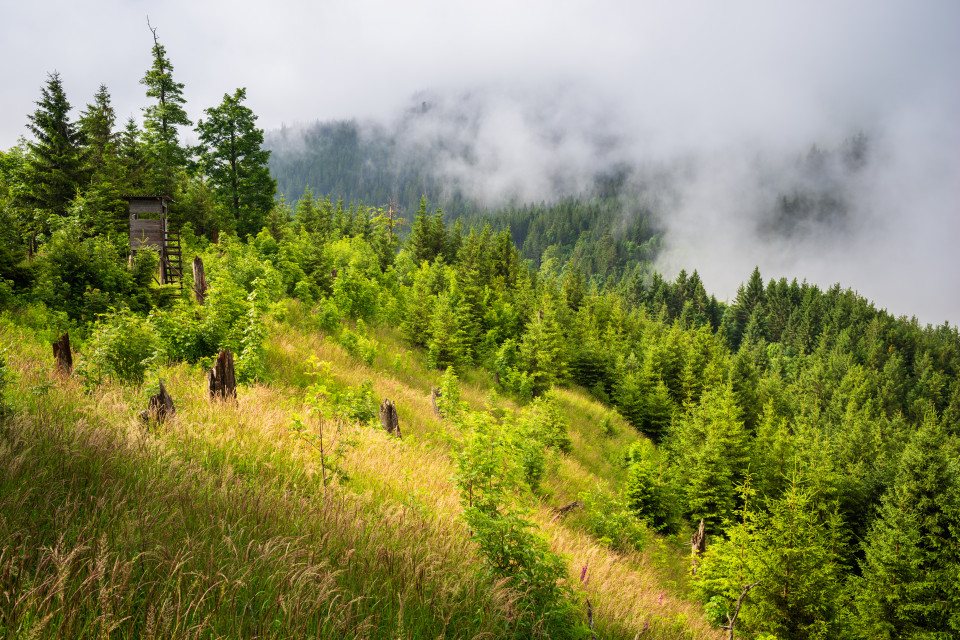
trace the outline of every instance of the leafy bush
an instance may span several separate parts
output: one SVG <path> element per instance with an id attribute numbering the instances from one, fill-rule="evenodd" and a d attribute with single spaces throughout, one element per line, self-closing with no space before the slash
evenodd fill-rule
<path id="1" fill-rule="evenodd" d="M 564 453 L 569 453 L 572 445 L 568 433 L 568 426 L 563 414 L 562 410 L 554 397 L 549 395 L 537 398 L 523 411 L 519 425 L 524 432 L 525 436 L 535 439 L 545 447 L 551 448 Z"/>
<path id="2" fill-rule="evenodd" d="M 237 381 L 246 383 L 263 378 L 265 373 L 266 353 L 263 342 L 266 336 L 266 328 L 263 321 L 264 310 L 263 306 L 262 291 L 258 286 L 258 289 L 250 293 L 247 299 L 249 305 L 246 315 L 246 322 L 240 342 L 240 349 L 237 361 Z"/>
<path id="3" fill-rule="evenodd" d="M 81 361 L 77 366 L 78 374 L 89 383 L 99 383 L 106 375 L 122 381 L 138 384 L 143 382 L 146 372 L 153 361 L 157 350 L 157 335 L 151 324 L 127 310 L 123 310 L 103 316 L 96 325 L 90 338 L 83 348 Z"/>
<path id="4" fill-rule="evenodd" d="M 587 530 L 614 549 L 642 551 L 653 537 L 648 527 L 631 510 L 627 502 L 619 497 L 609 495 L 598 488 L 596 491 L 581 493 L 578 497 L 584 509 L 576 516 L 585 526 Z"/>
<path id="5" fill-rule="evenodd" d="M 55 232 L 38 257 L 36 293 L 41 300 L 53 309 L 65 311 L 72 320 L 93 320 L 99 315 L 107 313 L 111 307 L 127 303 L 136 308 L 146 307 L 150 300 L 130 295 L 134 288 L 132 275 L 125 267 L 122 258 L 126 250 L 102 236 L 82 239 L 78 230 L 69 227 Z"/>
<path id="6" fill-rule="evenodd" d="M 357 325 L 358 331 L 355 332 L 346 327 L 341 330 L 338 338 L 338 342 L 350 355 L 368 365 L 373 363 L 376 353 L 377 342 L 363 336 L 364 330 L 364 325 L 361 319 Z"/>
<path id="7" fill-rule="evenodd" d="M 559 582 L 567 575 L 563 559 L 550 551 L 546 541 L 531 531 L 533 526 L 512 503 L 511 496 L 521 486 L 522 464 L 518 458 L 514 435 L 488 415 L 468 412 L 462 415 L 463 424 L 469 431 L 457 456 L 457 480 L 464 509 L 463 516 L 479 548 L 492 579 L 505 581 L 521 595 L 515 606 L 514 635 L 525 639 L 538 634 L 547 637 L 582 637 L 583 629 L 574 622 L 573 593 Z"/>

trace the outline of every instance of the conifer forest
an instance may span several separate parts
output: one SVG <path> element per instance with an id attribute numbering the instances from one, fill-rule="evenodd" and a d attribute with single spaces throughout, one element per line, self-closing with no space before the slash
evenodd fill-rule
<path id="1" fill-rule="evenodd" d="M 668 276 L 662 272 L 669 208 L 650 169 L 625 165 L 596 174 L 579 190 L 545 200 L 484 200 L 435 168 L 435 148 L 407 149 L 390 130 L 334 119 L 293 131 L 263 131 L 242 86 L 192 120 L 178 70 L 184 65 L 152 29 L 151 66 L 143 70 L 141 117 L 120 120 L 104 84 L 89 98 L 67 94 L 62 73 L 39 78 L 34 112 L 23 114 L 24 136 L 0 154 L 0 638 L 437 638 L 942 639 L 960 637 L 960 340 L 957 327 L 892 314 L 848 287 L 747 271 L 733 296 L 720 296 L 691 264 Z M 825 221 L 840 224 L 851 209 L 845 185 L 867 172 L 874 146 L 870 133 L 856 132 L 795 161 L 808 180 L 778 191 L 759 226 L 764 236 L 786 241 Z M 137 236 L 133 222 L 157 225 L 158 237 Z"/>

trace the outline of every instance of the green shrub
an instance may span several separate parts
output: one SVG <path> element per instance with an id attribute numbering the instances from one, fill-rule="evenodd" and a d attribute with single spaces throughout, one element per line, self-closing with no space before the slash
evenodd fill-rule
<path id="1" fill-rule="evenodd" d="M 363 335 L 364 327 L 362 320 L 357 325 L 358 331 L 355 332 L 345 327 L 340 331 L 337 341 L 350 355 L 368 365 L 373 363 L 376 353 L 377 343 Z"/>
<path id="2" fill-rule="evenodd" d="M 625 492 L 629 507 L 638 517 L 644 519 L 655 529 L 669 533 L 675 532 L 679 526 L 679 518 L 675 507 L 677 503 L 672 486 L 668 481 L 655 447 L 649 440 L 643 440 L 631 446 L 627 456 L 629 467 L 629 476 L 626 483 Z"/>
<path id="3" fill-rule="evenodd" d="M 77 366 L 78 374 L 89 383 L 99 383 L 103 378 L 109 376 L 124 382 L 139 384 L 143 382 L 146 372 L 154 360 L 157 349 L 157 334 L 150 323 L 127 310 L 122 310 L 105 315 L 97 322 L 89 339 L 83 347 L 81 360 Z"/>
<path id="4" fill-rule="evenodd" d="M 323 331 L 329 334 L 335 334 L 339 329 L 344 316 L 333 300 L 329 299 L 323 299 L 317 306 L 314 312 L 318 327 Z"/>
<path id="5" fill-rule="evenodd" d="M 568 433 L 568 426 L 562 410 L 554 397 L 549 395 L 534 399 L 523 412 L 519 425 L 525 432 L 525 436 L 538 440 L 545 447 L 551 448 L 564 453 L 569 453 L 572 445 Z"/>
<path id="6" fill-rule="evenodd" d="M 68 227 L 54 233 L 39 255 L 37 262 L 37 282 L 35 290 L 38 297 L 53 309 L 66 312 L 72 320 L 93 321 L 97 316 L 107 313 L 111 307 L 127 303 L 139 308 L 143 301 L 135 295 L 131 300 L 130 295 L 134 288 L 132 275 L 126 268 L 124 259 L 125 249 L 102 236 L 82 239 L 78 230 Z"/>
<path id="7" fill-rule="evenodd" d="M 598 488 L 594 491 L 581 493 L 578 497 L 584 509 L 576 516 L 583 524 L 589 532 L 614 549 L 643 551 L 652 538 L 651 530 L 632 511 L 626 501 L 619 497 L 609 495 Z"/>
<path id="8" fill-rule="evenodd" d="M 513 504 L 513 494 L 522 487 L 523 465 L 517 456 L 516 435 L 506 426 L 499 424 L 489 415 L 465 412 L 460 420 L 469 431 L 457 456 L 457 481 L 464 509 L 463 516 L 479 549 L 492 579 L 505 581 L 519 594 L 513 626 L 514 637 L 527 638 L 537 635 L 554 638 L 583 637 L 583 628 L 576 623 L 572 590 L 560 582 L 566 575 L 566 568 L 562 559 L 551 551 L 546 541 L 531 531 L 533 526 Z"/>

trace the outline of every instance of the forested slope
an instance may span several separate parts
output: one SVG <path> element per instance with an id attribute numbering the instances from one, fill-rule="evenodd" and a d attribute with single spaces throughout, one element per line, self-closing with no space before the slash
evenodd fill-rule
<path id="1" fill-rule="evenodd" d="M 118 134 L 104 89 L 74 124 L 59 75 L 51 74 L 30 122 L 34 138 L 0 154 L 0 425 L 0 582 L 0 629 L 15 637 L 308 637 L 589 637 L 663 637 L 716 637 L 736 613 L 736 634 L 757 638 L 948 637 L 958 631 L 960 339 L 957 329 L 893 317 L 851 290 L 750 274 L 731 303 L 718 302 L 696 270 L 667 281 L 648 266 L 659 236 L 644 203 L 619 192 L 517 208 L 492 221 L 432 211 L 422 193 L 413 212 L 306 193 L 292 209 L 270 200 L 261 135 L 239 91 L 205 112 L 200 149 L 184 148 L 175 133 L 181 115 L 156 108 Z M 157 251 L 130 249 L 121 193 L 146 190 L 174 194 L 170 219 L 180 230 L 183 263 L 200 258 L 210 287 L 196 295 L 189 271 L 179 286 L 156 283 Z M 241 113 L 251 180 L 238 193 L 217 135 L 228 111 Z M 235 355 L 238 399 L 212 402 L 203 392 L 205 372 L 222 349 Z M 160 424 L 137 417 L 161 380 L 175 397 L 177 416 Z M 156 44 L 146 94 L 180 95 L 162 46 Z M 71 376 L 54 374 L 48 345 L 68 331 L 77 353 Z M 379 428 L 378 403 L 387 397 L 399 405 L 402 439 Z M 821 205 L 799 207 L 810 216 L 843 214 L 829 193 Z M 691 559 L 686 542 L 703 522 L 706 550 Z"/>

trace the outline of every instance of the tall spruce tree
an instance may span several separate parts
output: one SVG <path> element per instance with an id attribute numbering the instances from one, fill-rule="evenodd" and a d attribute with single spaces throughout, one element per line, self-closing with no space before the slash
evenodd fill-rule
<path id="1" fill-rule="evenodd" d="M 144 109 L 144 117 L 146 157 L 151 168 L 146 187 L 156 195 L 173 195 L 177 182 L 177 173 L 188 165 L 189 151 L 179 143 L 178 126 L 191 126 L 192 122 L 188 117 L 184 108 L 186 102 L 183 96 L 184 85 L 173 80 L 173 67 L 168 58 L 165 49 L 158 41 L 155 28 L 150 27 L 154 38 L 152 65 L 140 82 L 147 87 L 146 95 L 157 101 Z"/>
<path id="2" fill-rule="evenodd" d="M 246 97 L 246 88 L 238 88 L 234 95 L 225 94 L 222 102 L 218 107 L 205 109 L 208 119 L 198 121 L 197 128 L 201 144 L 198 149 L 200 167 L 217 190 L 219 197 L 236 220 L 236 227 L 239 235 L 256 234 L 264 226 L 267 216 L 273 206 L 277 183 L 271 176 L 267 165 L 271 151 L 263 149 L 263 131 L 255 126 L 257 116 L 247 107 L 240 104 Z"/>
<path id="3" fill-rule="evenodd" d="M 100 85 L 92 103 L 87 105 L 80 115 L 79 126 L 84 138 L 83 161 L 93 183 L 110 178 L 110 170 L 115 167 L 114 161 L 116 157 L 118 133 L 114 130 L 116 116 L 108 89 L 105 85 Z"/>
<path id="4" fill-rule="evenodd" d="M 84 217 L 91 232 L 97 234 L 124 234 L 127 224 L 127 203 L 121 197 L 124 188 L 123 167 L 118 150 L 119 133 L 114 130 L 116 118 L 109 91 L 105 85 L 100 85 L 93 102 L 82 111 L 78 123 L 84 140 L 82 159 L 86 181 L 82 200 L 78 200 L 75 211 Z"/>
<path id="5" fill-rule="evenodd" d="M 82 135 L 77 126 L 69 120 L 70 104 L 66 96 L 59 73 L 52 72 L 43 90 L 41 100 L 36 103 L 38 108 L 30 117 L 28 127 L 35 139 L 28 143 L 29 155 L 26 175 L 27 199 L 32 206 L 42 212 L 31 221 L 31 231 L 45 233 L 49 231 L 49 217 L 65 215 L 69 203 L 75 196 L 82 182 L 82 166 L 80 152 Z"/>
<path id="6" fill-rule="evenodd" d="M 928 419 L 907 445 L 902 456 L 894 484 L 883 497 L 879 516 L 864 543 L 865 557 L 861 563 L 863 574 L 857 600 L 860 620 L 870 638 L 955 638 L 960 631 L 960 612 L 957 607 L 960 597 L 960 544 L 957 537 L 960 532 L 960 485 L 955 460 L 951 460 L 944 448 L 945 436 L 932 419 Z"/>

